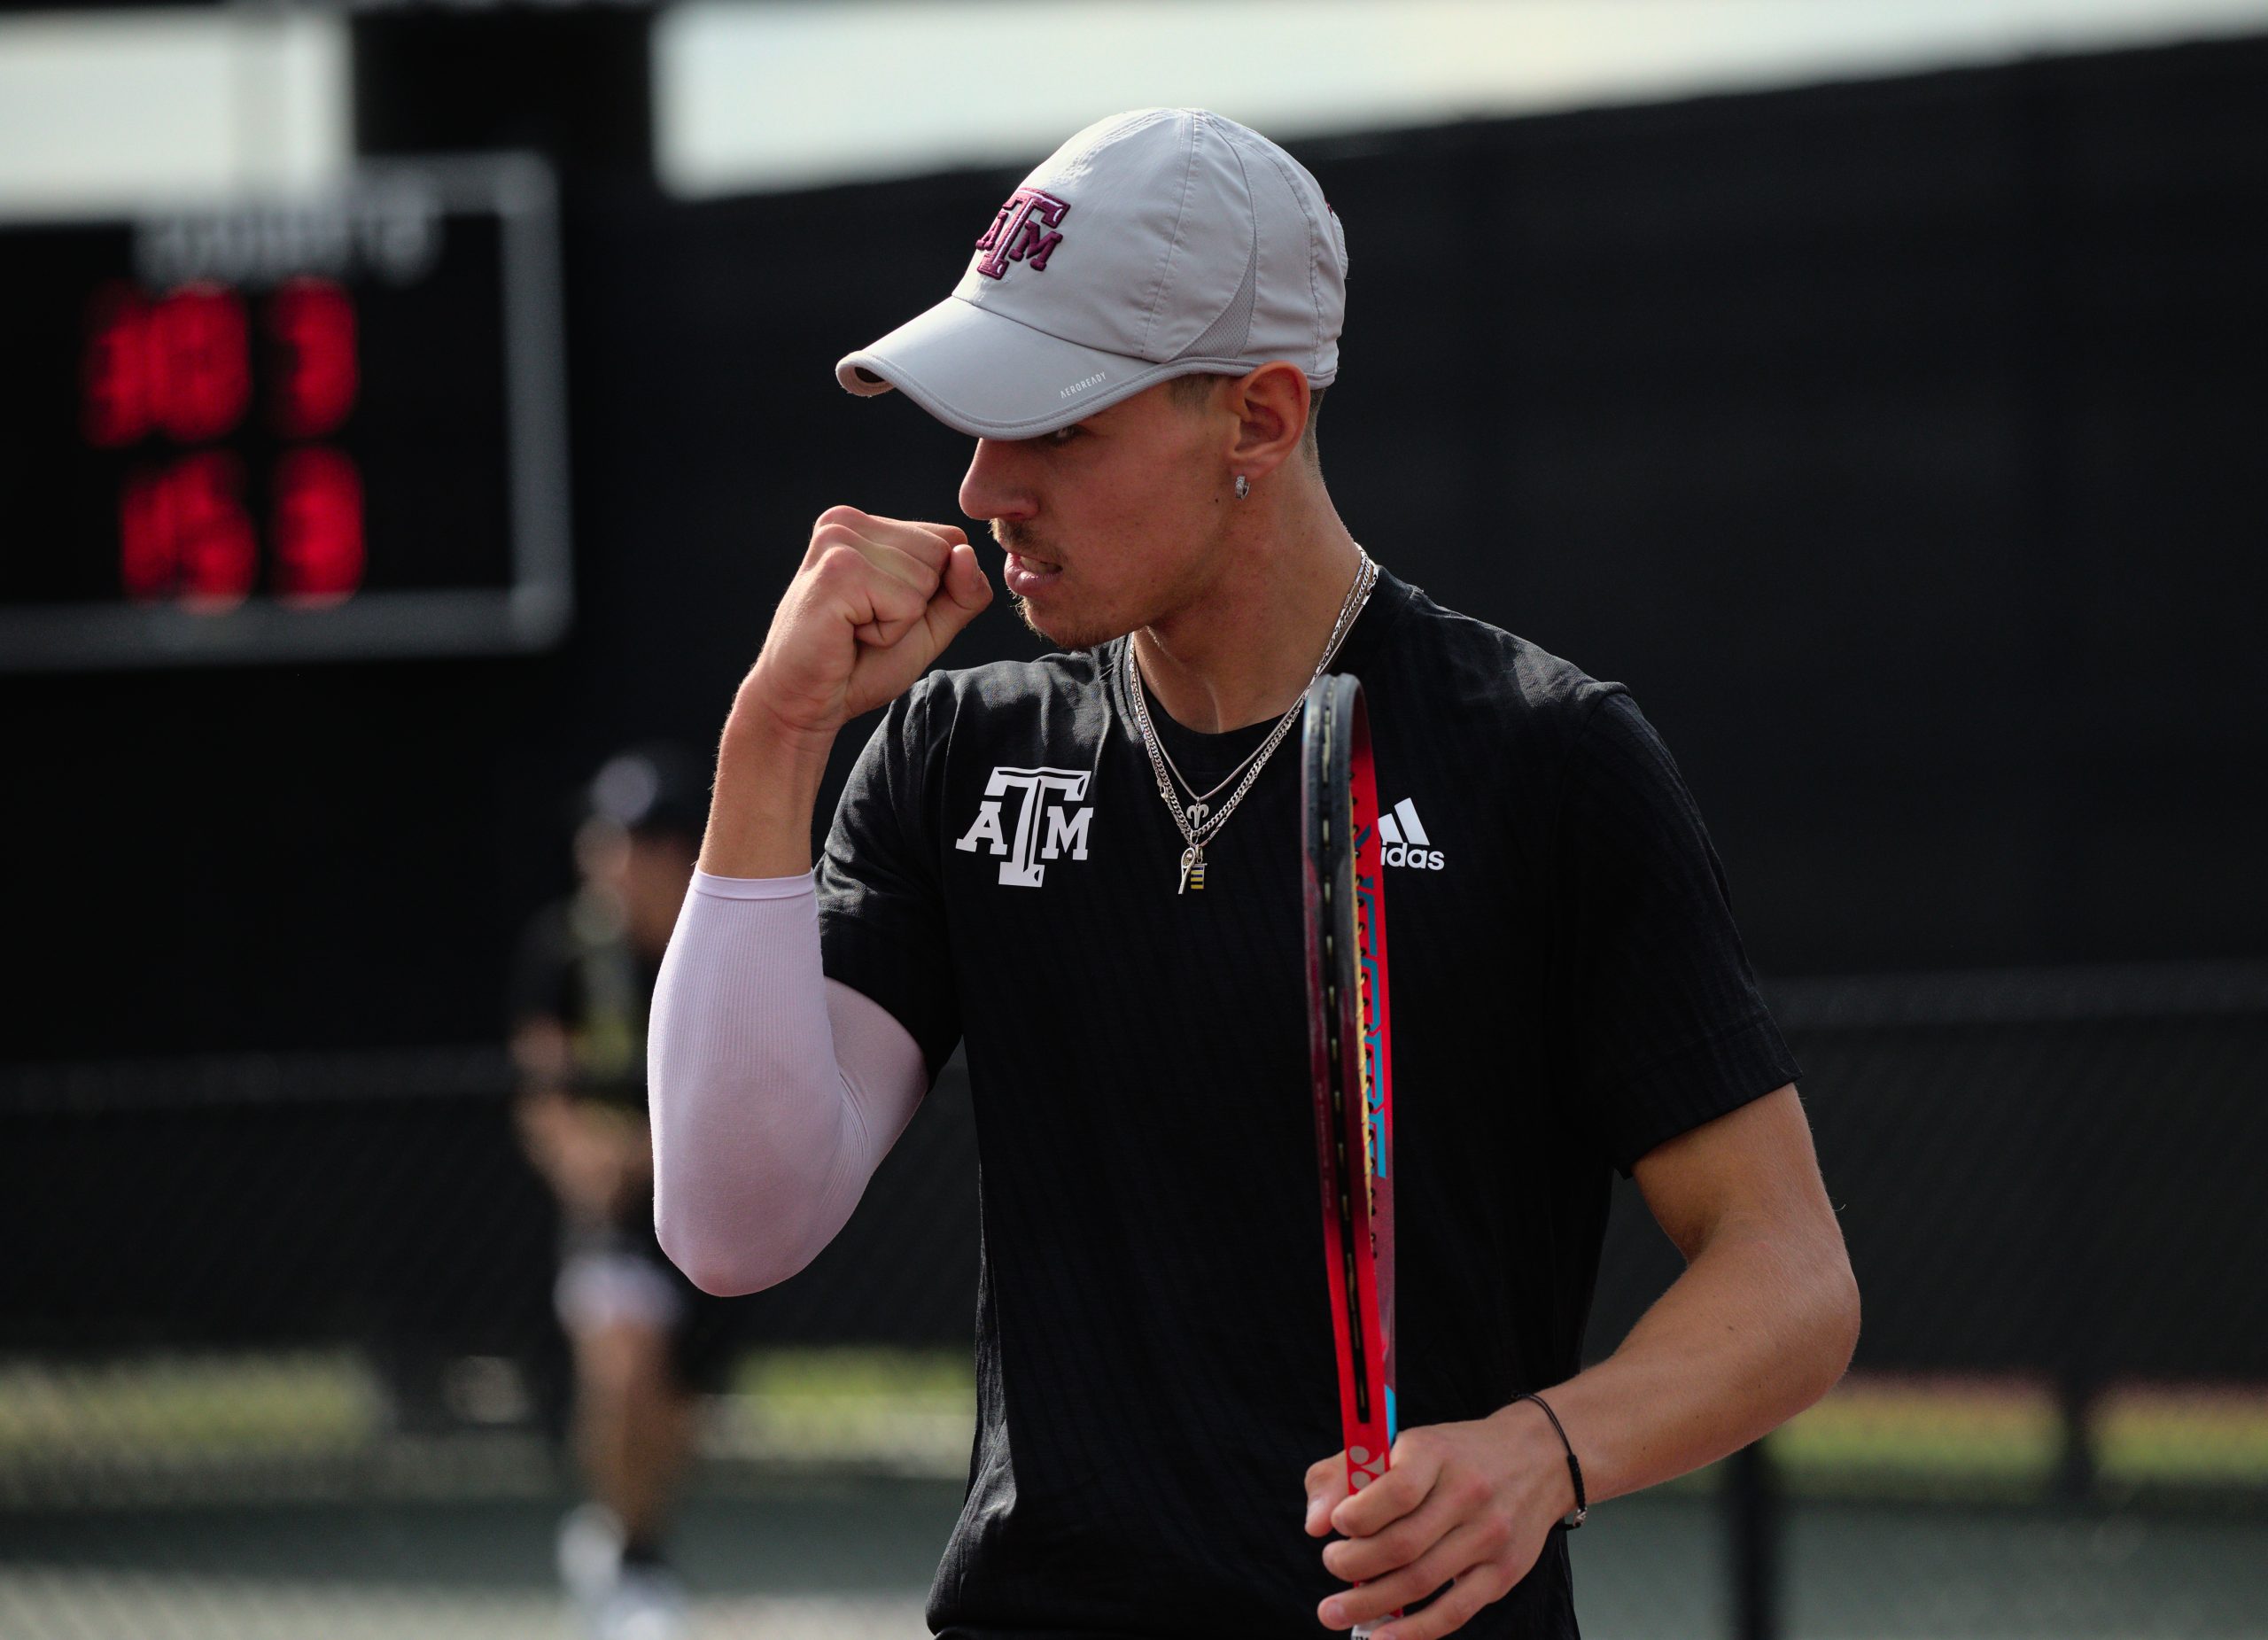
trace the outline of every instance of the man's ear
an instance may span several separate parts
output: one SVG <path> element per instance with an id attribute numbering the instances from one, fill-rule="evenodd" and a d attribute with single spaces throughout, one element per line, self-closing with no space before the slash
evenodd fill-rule
<path id="1" fill-rule="evenodd" d="M 1274 471 L 1299 449 L 1309 413 L 1310 389 L 1303 373 L 1292 363 L 1278 361 L 1267 363 L 1231 382 L 1227 393 L 1228 406 L 1238 417 L 1236 438 L 1230 455 L 1234 470 L 1254 480 Z"/>

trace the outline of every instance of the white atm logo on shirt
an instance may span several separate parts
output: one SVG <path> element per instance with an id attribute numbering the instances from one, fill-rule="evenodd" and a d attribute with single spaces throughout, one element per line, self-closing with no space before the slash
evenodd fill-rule
<path id="1" fill-rule="evenodd" d="M 994 767 L 978 813 L 969 830 L 953 843 L 957 851 L 975 852 L 981 843 L 989 843 L 991 854 L 1006 857 L 998 868 L 998 882 L 1007 886 L 1041 887 L 1045 868 L 1043 862 L 1059 858 L 1067 849 L 1074 860 L 1084 860 L 1088 854 L 1088 832 L 1093 809 L 1082 805 L 1090 779 L 1089 772 L 1048 768 Z M 1021 793 L 1012 839 L 1003 831 L 1003 800 L 1012 792 Z"/>
<path id="2" fill-rule="evenodd" d="M 1430 839 L 1418 815 L 1412 800 L 1406 798 L 1379 816 L 1379 828 L 1384 847 L 1381 857 L 1384 866 L 1402 866 L 1423 870 L 1441 870 L 1445 863 L 1442 851 L 1430 847 Z"/>

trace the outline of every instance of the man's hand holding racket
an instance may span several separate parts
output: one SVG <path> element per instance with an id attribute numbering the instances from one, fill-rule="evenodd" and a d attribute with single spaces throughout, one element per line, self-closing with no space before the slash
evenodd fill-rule
<path id="1" fill-rule="evenodd" d="M 839 505 L 819 515 L 802 563 L 776 610 L 762 651 L 737 693 L 720 751 L 717 788 L 700 863 L 703 869 L 725 876 L 784 876 L 809 871 L 811 815 L 835 736 L 846 721 L 896 698 L 927 672 L 955 636 L 991 602 L 993 592 L 962 529 L 951 525 L 891 519 Z"/>
<path id="2" fill-rule="evenodd" d="M 1327 1628 L 1342 1630 L 1418 1602 L 1455 1581 L 1432 1606 L 1371 1630 L 1380 1640 L 1434 1640 L 1453 1632 L 1512 1588 L 1535 1565 L 1551 1529 L 1574 1504 L 1567 1468 L 1557 1439 L 1534 1408 L 1518 1403 L 1486 1419 L 1410 1428 L 1395 1440 L 1387 1473 L 1349 1496 L 1343 1453 L 1320 1460 L 1308 1470 L 1306 1529 L 1310 1536 L 1344 1535 L 1321 1551 L 1332 1574 L 1361 1584 L 1325 1601 L 1317 1615 Z"/>

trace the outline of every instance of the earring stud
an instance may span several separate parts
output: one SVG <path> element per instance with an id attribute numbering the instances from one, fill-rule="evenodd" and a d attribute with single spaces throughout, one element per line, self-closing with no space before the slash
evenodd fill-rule
<path id="1" fill-rule="evenodd" d="M 1235 477 L 1234 492 L 1238 500 L 1241 501 L 1248 498 L 1250 492 L 1249 481 L 1245 475 L 1239 473 Z"/>

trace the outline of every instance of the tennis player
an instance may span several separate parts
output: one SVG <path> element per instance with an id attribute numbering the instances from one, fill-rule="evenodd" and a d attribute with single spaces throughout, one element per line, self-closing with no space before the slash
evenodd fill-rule
<path id="1" fill-rule="evenodd" d="M 590 1497 L 562 1523 L 557 1547 L 561 1576 L 588 1640 L 674 1640 L 686 1632 L 683 1591 L 664 1551 L 667 1522 L 694 1453 L 700 1398 L 722 1387 L 730 1360 L 735 1307 L 692 1286 L 656 1243 L 645 1053 L 649 1004 L 663 952 L 694 864 L 706 808 L 699 764 L 669 745 L 630 748 L 607 760 L 590 782 L 574 844 L 580 885 L 572 898 L 541 911 L 524 932 L 514 969 L 512 1047 L 521 1076 L 514 1113 L 528 1156 L 554 1193 L 560 1211 L 560 1265 L 553 1298 L 574 1367 L 573 1446 Z"/>
<path id="2" fill-rule="evenodd" d="M 959 502 L 999 541 L 1016 610 L 1059 650 L 1029 663 L 931 670 L 993 591 L 961 528 L 834 508 L 823 514 L 726 722 L 703 855 L 661 973 L 651 1045 L 661 1241 L 704 1288 L 744 1293 L 791 1277 L 834 1236 L 955 1045 L 966 1045 L 982 1162 L 976 1434 L 965 1504 L 929 1595 L 929 1625 L 945 1636 L 1302 1636 L 1408 1609 L 1382 1636 L 1573 1636 L 1566 1533 L 1583 1508 L 1682 1474 L 1759 1437 L 1825 1392 L 1848 1364 L 1858 1297 L 1797 1095 L 1797 1068 L 1758 995 L 1702 820 L 1669 753 L 1625 688 L 1432 600 L 1351 538 L 1323 482 L 1316 408 L 1336 373 L 1348 256 L 1315 179 L 1257 133 L 1205 111 L 1149 109 L 1107 119 L 1072 137 L 999 207 L 953 295 L 840 364 L 852 393 L 897 391 L 977 442 Z M 1387 1477 L 1347 1496 L 1319 1232 L 1304 998 L 1296 754 L 1282 750 L 1309 680 L 1325 666 L 1362 680 L 1375 734 L 1394 960 L 1401 1434 Z M 1615 1169 L 1632 1175 L 1688 1266 L 1611 1357 L 1583 1371 L 1579 1355 Z M 883 705 L 814 872 L 809 841 L 820 773 L 842 724 Z"/>

